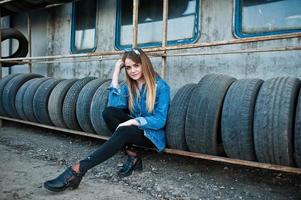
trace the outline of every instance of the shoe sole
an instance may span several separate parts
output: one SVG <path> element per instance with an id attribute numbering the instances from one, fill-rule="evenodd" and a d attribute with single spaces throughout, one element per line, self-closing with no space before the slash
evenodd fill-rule
<path id="1" fill-rule="evenodd" d="M 69 187 L 59 188 L 54 188 L 50 187 L 44 183 L 44 187 L 48 190 L 54 192 L 61 192 L 67 189 Z M 77 189 L 78 187 L 79 186 L 75 187 L 69 186 L 71 190 Z"/>
<path id="2" fill-rule="evenodd" d="M 44 183 L 44 188 L 45 188 L 50 191 L 57 192 L 61 192 L 65 190 L 67 188 L 63 188 L 57 189 L 59 188 L 54 188 L 50 187 Z"/>

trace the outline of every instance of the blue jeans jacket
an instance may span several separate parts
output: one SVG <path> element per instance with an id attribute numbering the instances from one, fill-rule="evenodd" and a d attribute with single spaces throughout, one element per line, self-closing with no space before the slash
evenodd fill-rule
<path id="1" fill-rule="evenodd" d="M 138 127 L 144 130 L 144 136 L 151 140 L 156 147 L 158 152 L 163 151 L 166 146 L 165 132 L 164 129 L 167 119 L 168 112 L 170 100 L 170 88 L 166 82 L 158 76 L 156 78 L 156 95 L 155 106 L 152 113 L 147 112 L 146 99 L 146 93 L 144 84 L 140 91 L 140 97 L 135 99 L 133 112 L 131 112 L 131 116 L 138 121 L 139 125 Z M 109 87 L 109 91 L 108 106 L 120 108 L 124 109 L 128 109 L 128 88 L 126 84 L 122 86 L 117 88 Z"/>

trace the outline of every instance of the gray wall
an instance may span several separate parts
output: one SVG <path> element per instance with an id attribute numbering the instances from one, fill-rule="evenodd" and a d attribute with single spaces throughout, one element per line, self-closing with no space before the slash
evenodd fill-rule
<path id="1" fill-rule="evenodd" d="M 168 66 L 166 79 L 172 88 L 172 96 L 174 92 L 186 83 L 197 82 L 206 74 L 211 73 L 217 73 L 230 75 L 239 78 L 259 78 L 266 79 L 278 76 L 295 76 L 301 78 L 301 51 L 286 51 L 282 52 L 270 52 L 254 53 L 192 56 L 180 57 L 168 57 Z M 32 13 L 32 36 L 33 56 L 66 54 L 70 54 L 70 45 L 72 4 L 66 4 L 66 5 Z M 224 41 L 236 38 L 232 34 L 233 9 L 233 1 L 229 0 L 217 1 L 203 0 L 200 5 L 201 15 L 201 35 L 198 42 L 205 42 Z M 86 76 L 97 76 L 103 78 L 111 78 L 114 62 L 112 61 L 104 60 L 102 61 L 81 63 L 43 64 L 33 64 L 33 72 L 39 73 L 60 78 L 70 78 L 74 77 L 79 78 Z M 104 0 L 98 5 L 97 24 L 97 47 L 96 52 L 114 50 L 116 1 Z M 190 52 L 209 52 L 231 50 L 240 50 L 252 48 L 278 48 L 289 46 L 300 46 L 301 42 L 300 38 L 294 38 L 245 44 L 229 45 L 185 50 L 171 51 L 171 53 Z M 13 17 L 13 26 L 17 28 L 27 35 L 26 14 L 20 14 Z M 157 58 L 151 58 L 158 71 L 160 71 L 161 63 L 161 59 Z M 27 67 L 14 67 L 12 72 L 21 71 L 26 71 Z"/>

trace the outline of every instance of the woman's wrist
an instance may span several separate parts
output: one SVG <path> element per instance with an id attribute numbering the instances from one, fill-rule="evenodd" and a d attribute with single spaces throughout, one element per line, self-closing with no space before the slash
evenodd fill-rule
<path id="1" fill-rule="evenodd" d="M 115 68 L 112 79 L 112 85 L 115 89 L 116 87 L 117 89 L 119 76 L 120 72 L 120 69 L 117 69 Z"/>
<path id="2" fill-rule="evenodd" d="M 132 120 L 132 124 L 136 126 L 139 126 L 140 125 L 138 121 L 135 119 L 130 119 Z"/>
<path id="3" fill-rule="evenodd" d="M 122 60 L 118 60 L 115 64 L 115 66 L 112 79 L 112 86 L 115 88 L 117 88 L 118 84 L 118 81 L 119 77 L 122 67 L 124 64 Z"/>

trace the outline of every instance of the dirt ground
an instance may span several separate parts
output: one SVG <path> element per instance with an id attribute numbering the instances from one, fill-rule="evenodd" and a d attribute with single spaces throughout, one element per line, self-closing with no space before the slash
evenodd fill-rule
<path id="1" fill-rule="evenodd" d="M 79 188 L 75 190 L 68 190 L 61 193 L 56 193 L 48 191 L 42 187 L 44 181 L 55 177 L 73 162 L 83 158 L 99 146 L 103 141 L 29 126 L 4 121 L 4 125 L 0 130 L 0 200 L 23 199 L 63 199 L 74 200 L 83 199 L 87 200 L 102 199 L 174 199 L 225 199 L 248 199 L 281 199 L 286 200 L 301 199 L 301 175 L 275 172 L 266 170 L 249 168 L 221 163 L 157 153 L 149 150 L 137 149 L 143 156 L 144 172 L 136 172 L 129 177 L 120 179 L 116 174 L 118 168 L 125 160 L 124 154 L 120 152 L 112 158 L 89 171 L 84 178 Z"/>

